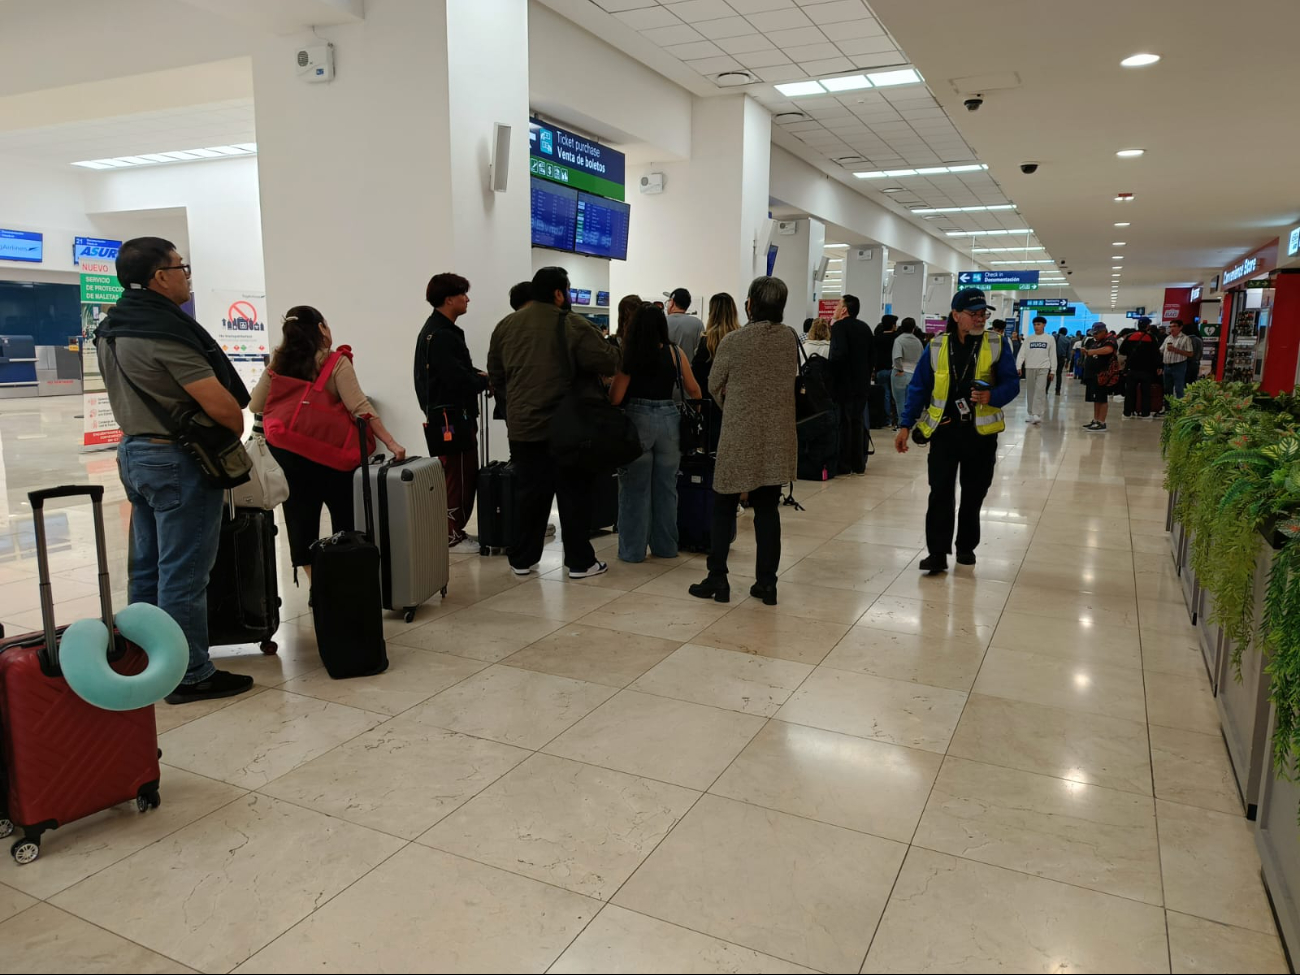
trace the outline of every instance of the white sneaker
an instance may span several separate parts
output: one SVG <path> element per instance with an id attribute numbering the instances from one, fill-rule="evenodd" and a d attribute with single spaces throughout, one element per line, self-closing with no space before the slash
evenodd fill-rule
<path id="1" fill-rule="evenodd" d="M 571 579 L 580 579 L 592 577 L 605 573 L 608 568 L 607 563 L 597 560 L 592 566 L 587 569 L 579 571 L 569 570 L 568 577 Z"/>
<path id="2" fill-rule="evenodd" d="M 554 537 L 556 534 L 556 526 L 552 523 L 548 523 L 545 532 L 545 537 Z"/>
<path id="3" fill-rule="evenodd" d="M 522 568 L 511 566 L 511 571 L 517 576 L 525 577 L 531 574 L 538 569 L 540 563 L 536 563 L 530 567 Z"/>
<path id="4" fill-rule="evenodd" d="M 452 553 L 473 554 L 479 554 L 481 546 L 478 539 L 473 536 L 466 535 L 458 542 L 450 545 L 449 551 Z"/>
<path id="5" fill-rule="evenodd" d="M 1042 422 L 1042 416 L 1036 415 L 1031 418 L 1031 422 L 1035 425 L 1040 425 Z"/>

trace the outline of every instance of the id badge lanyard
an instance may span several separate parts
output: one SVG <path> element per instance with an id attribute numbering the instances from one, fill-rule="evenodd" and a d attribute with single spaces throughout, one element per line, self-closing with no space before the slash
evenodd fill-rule
<path id="1" fill-rule="evenodd" d="M 982 335 L 975 338 L 974 343 L 971 348 L 963 375 L 959 378 L 955 375 L 951 354 L 949 358 L 950 380 L 953 384 L 952 388 L 955 399 L 955 406 L 963 422 L 969 420 L 973 413 L 971 405 L 965 397 L 959 397 L 955 394 L 971 379 L 983 339 Z"/>

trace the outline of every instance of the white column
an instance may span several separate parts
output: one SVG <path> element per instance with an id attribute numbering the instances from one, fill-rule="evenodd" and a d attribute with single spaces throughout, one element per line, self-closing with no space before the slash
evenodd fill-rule
<path id="1" fill-rule="evenodd" d="M 926 265 L 922 262 L 897 262 L 894 267 L 891 301 L 893 314 L 900 318 L 911 317 L 915 319 L 919 326 L 923 326 L 924 296 L 927 283 Z"/>
<path id="2" fill-rule="evenodd" d="M 855 295 L 860 300 L 860 317 L 869 324 L 876 325 L 884 312 L 884 288 L 888 258 L 888 247 L 873 243 L 850 244 L 848 249 L 842 251 L 844 258 L 844 284 L 843 293 Z"/>
<path id="3" fill-rule="evenodd" d="M 316 304 L 330 322 L 337 342 L 353 346 L 360 381 L 397 437 L 410 449 L 423 452 L 422 419 L 413 389 L 412 360 L 416 336 L 430 310 L 423 297 L 428 278 L 439 271 L 456 271 L 471 280 L 471 311 L 461 320 L 475 363 L 483 368 L 491 329 L 508 311 L 508 286 L 530 276 L 528 148 L 528 5 L 526 0 L 420 0 L 369 0 L 363 23 L 320 29 L 320 36 L 334 43 L 338 76 L 329 84 L 306 84 L 297 77 L 292 55 L 301 37 L 270 37 L 254 47 L 253 59 L 266 282 L 273 325 L 288 307 L 300 303 Z M 507 191 L 494 194 L 487 180 L 495 122 L 513 126 Z M 493 442 L 505 449 L 504 430 Z"/>
<path id="4" fill-rule="evenodd" d="M 789 291 L 785 316 L 789 324 L 800 326 L 805 318 L 815 316 L 818 285 L 812 278 L 825 252 L 825 225 L 819 221 L 806 218 L 782 223 L 794 223 L 795 229 L 793 235 L 775 231 L 771 242 L 778 247 L 773 275 L 784 281 Z"/>
<path id="5" fill-rule="evenodd" d="M 711 293 L 730 292 L 743 310 L 743 300 L 754 274 L 756 243 L 768 217 L 771 120 L 767 110 L 747 95 L 694 99 L 692 114 L 690 157 L 687 161 L 630 166 L 627 173 L 628 198 L 632 206 L 628 262 L 613 262 L 609 271 L 613 302 L 629 292 L 651 299 L 678 286 L 691 290 L 697 309 L 705 310 Z M 664 174 L 663 193 L 647 196 L 639 192 L 640 176 L 654 171 Z"/>
<path id="6" fill-rule="evenodd" d="M 954 275 L 950 273 L 931 273 L 927 275 L 926 294 L 924 304 L 924 310 L 927 317 L 939 317 L 946 316 L 951 306 L 951 300 L 954 293 Z M 918 328 L 923 325 L 922 319 L 917 319 Z"/>

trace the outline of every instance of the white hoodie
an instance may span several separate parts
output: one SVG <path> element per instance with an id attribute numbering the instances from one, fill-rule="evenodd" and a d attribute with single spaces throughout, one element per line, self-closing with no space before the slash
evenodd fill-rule
<path id="1" fill-rule="evenodd" d="M 1030 370 L 1039 369 L 1053 370 L 1056 365 L 1056 357 L 1055 340 L 1052 335 L 1045 333 L 1040 335 L 1032 334 L 1025 339 L 1021 347 L 1016 364 L 1018 369 L 1022 368 Z"/>

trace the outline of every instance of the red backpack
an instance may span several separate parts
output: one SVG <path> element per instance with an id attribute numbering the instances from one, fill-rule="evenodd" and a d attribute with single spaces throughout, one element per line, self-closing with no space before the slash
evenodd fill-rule
<path id="1" fill-rule="evenodd" d="M 342 356 L 352 360 L 351 347 L 341 346 L 325 360 L 316 379 L 311 382 L 268 371 L 271 378 L 270 390 L 263 413 L 263 425 L 266 441 L 273 446 L 293 452 L 332 469 L 349 471 L 359 467 L 361 454 L 357 426 L 350 412 L 340 399 L 325 388 Z M 367 432 L 366 454 L 373 452 L 375 443 L 373 434 Z"/>

